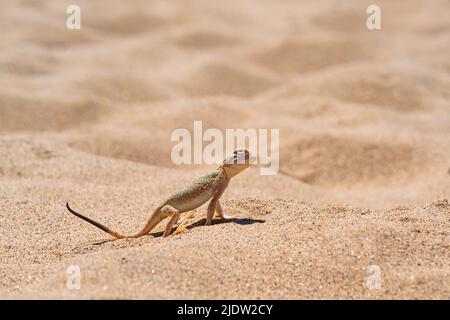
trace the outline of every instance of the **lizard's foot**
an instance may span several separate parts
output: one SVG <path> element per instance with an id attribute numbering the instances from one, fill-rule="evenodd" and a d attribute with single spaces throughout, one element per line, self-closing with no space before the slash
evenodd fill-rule
<path id="1" fill-rule="evenodd" d="M 219 219 L 226 220 L 230 220 L 236 217 L 229 215 L 225 214 L 223 209 L 220 204 L 220 202 L 217 202 L 216 209 L 216 215 Z"/>
<path id="2" fill-rule="evenodd" d="M 172 235 L 173 235 L 173 236 L 178 234 L 186 230 L 186 229 L 188 225 L 188 223 L 186 222 L 182 222 L 184 223 L 180 223 L 180 224 L 177 228 Z"/>
<path id="3" fill-rule="evenodd" d="M 194 212 L 192 211 L 190 212 L 189 212 L 180 219 L 177 228 L 173 234 L 171 235 L 175 235 L 180 233 L 186 230 L 187 227 L 190 219 L 191 221 L 194 217 Z"/>
<path id="4" fill-rule="evenodd" d="M 180 225 L 194 218 L 194 213 L 195 212 L 191 211 L 189 212 L 182 217 L 179 221 L 179 223 Z"/>
<path id="5" fill-rule="evenodd" d="M 225 220 L 230 220 L 235 219 L 235 216 L 226 214 L 223 214 L 217 217 L 220 219 Z"/>
<path id="6" fill-rule="evenodd" d="M 206 219 L 205 226 L 208 226 L 212 225 L 212 219 Z"/>

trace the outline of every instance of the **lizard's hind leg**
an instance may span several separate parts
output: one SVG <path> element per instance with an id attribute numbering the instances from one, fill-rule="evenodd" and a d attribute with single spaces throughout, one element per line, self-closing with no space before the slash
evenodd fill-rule
<path id="1" fill-rule="evenodd" d="M 170 221 L 169 221 L 163 234 L 163 237 L 166 237 L 170 235 L 172 231 L 173 226 L 177 223 L 180 217 L 180 215 L 179 211 L 171 206 L 166 205 L 160 210 L 164 213 L 171 213 L 171 216 Z"/>

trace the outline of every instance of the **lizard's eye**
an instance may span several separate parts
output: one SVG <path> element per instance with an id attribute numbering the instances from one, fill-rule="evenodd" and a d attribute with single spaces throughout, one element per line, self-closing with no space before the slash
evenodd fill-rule
<path id="1" fill-rule="evenodd" d="M 244 164 L 247 163 L 250 157 L 250 153 L 247 150 L 241 149 L 237 150 L 234 152 L 236 153 L 235 158 L 236 163 L 240 164 Z"/>
<path id="2" fill-rule="evenodd" d="M 243 149 L 237 149 L 239 150 L 235 150 L 232 155 L 225 159 L 224 163 L 231 165 L 236 164 L 247 164 L 250 158 L 250 154 L 247 150 Z"/>

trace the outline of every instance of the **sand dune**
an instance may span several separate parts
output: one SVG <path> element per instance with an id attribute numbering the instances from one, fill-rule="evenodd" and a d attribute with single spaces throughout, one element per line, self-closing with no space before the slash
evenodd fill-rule
<path id="1" fill-rule="evenodd" d="M 65 28 L 67 1 L 4 0 L 0 12 L 0 198 L 0 298 L 238 298 L 360 298 L 450 298 L 450 261 L 449 257 L 450 135 L 450 25 L 447 1 L 377 1 L 382 10 L 382 30 L 369 32 L 366 27 L 368 1 L 228 1 L 224 2 L 198 1 L 78 1 L 82 11 L 82 30 L 72 31 Z M 109 236 L 66 213 L 65 202 L 114 229 L 129 233 L 141 228 L 153 209 L 181 184 L 209 170 L 211 166 L 175 166 L 170 159 L 172 130 L 183 127 L 192 131 L 195 120 L 203 120 L 203 128 L 280 128 L 280 172 L 274 176 L 261 176 L 255 167 L 234 178 L 222 201 L 226 211 L 237 219 L 204 227 L 206 207 L 197 208 L 186 232 L 164 239 L 160 237 L 165 226 L 158 226 L 150 235 L 139 239 L 111 241 Z M 82 277 L 80 290 L 66 289 L 66 270 L 69 265 L 79 265 Z M 379 289 L 367 288 L 368 267 L 378 265 L 383 278 Z"/>
<path id="2" fill-rule="evenodd" d="M 424 165 L 427 163 L 423 150 L 415 150 L 408 145 L 394 144 L 387 142 L 380 142 L 360 141 L 349 138 L 345 139 L 325 136 L 316 136 L 311 138 L 303 137 L 301 142 L 290 147 L 291 153 L 287 154 L 285 171 L 300 178 L 309 184 L 328 185 L 342 187 L 347 184 L 352 187 L 361 187 L 357 184 L 369 185 L 374 183 L 385 184 L 401 180 L 402 175 L 405 180 L 414 179 L 415 172 L 428 171 Z"/>
<path id="3" fill-rule="evenodd" d="M 412 111 L 423 109 L 430 110 L 442 105 L 445 111 L 448 107 L 448 99 L 450 95 L 448 77 L 441 77 L 440 74 L 435 75 L 411 69 L 411 65 L 404 67 L 400 64 L 391 66 L 384 64 L 377 66 L 367 66 L 355 64 L 351 66 L 347 66 L 331 70 L 300 79 L 298 84 L 288 90 L 287 95 L 297 95 L 301 93 L 311 95 L 326 95 L 346 101 L 364 104 L 374 105 L 391 109 L 400 109 L 400 111 Z"/>
<path id="4" fill-rule="evenodd" d="M 303 39 L 288 40 L 264 52 L 260 52 L 255 56 L 255 60 L 263 66 L 273 71 L 284 74 L 291 75 L 313 71 L 334 65 L 349 62 L 354 62 L 360 59 L 363 60 L 368 54 L 364 53 L 364 47 L 359 44 L 346 39 L 338 39 L 331 37 L 325 40 L 317 39 Z"/>

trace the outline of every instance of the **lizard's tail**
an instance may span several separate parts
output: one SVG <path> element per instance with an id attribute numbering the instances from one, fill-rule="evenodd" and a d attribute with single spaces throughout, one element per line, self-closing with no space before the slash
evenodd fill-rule
<path id="1" fill-rule="evenodd" d="M 133 235 L 124 235 L 112 230 L 109 228 L 77 212 L 70 208 L 68 203 L 66 203 L 66 206 L 69 212 L 70 212 L 74 215 L 90 223 L 95 226 L 114 237 L 118 239 L 125 238 L 137 238 L 147 234 L 162 220 L 156 219 L 157 218 L 155 214 L 150 218 L 146 225 L 142 230 L 137 233 Z M 159 212 L 159 209 L 156 211 Z"/>

